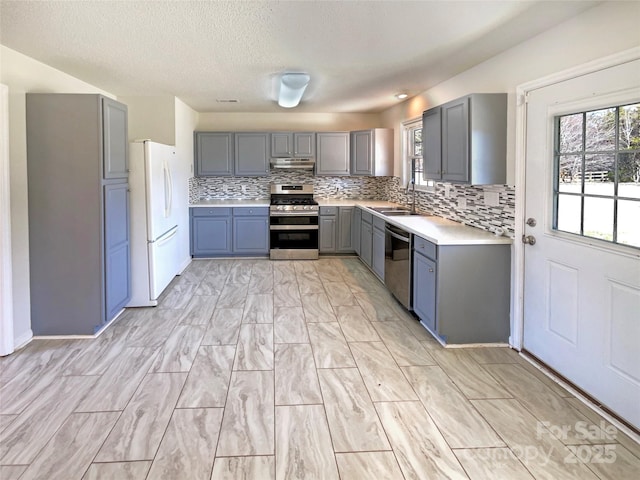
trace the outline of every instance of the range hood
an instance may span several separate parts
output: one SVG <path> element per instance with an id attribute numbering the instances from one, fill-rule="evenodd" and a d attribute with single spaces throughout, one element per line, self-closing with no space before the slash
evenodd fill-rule
<path id="1" fill-rule="evenodd" d="M 315 165 L 315 159 L 309 158 L 273 158 L 270 163 L 272 169 L 286 169 L 309 170 L 313 170 Z"/>

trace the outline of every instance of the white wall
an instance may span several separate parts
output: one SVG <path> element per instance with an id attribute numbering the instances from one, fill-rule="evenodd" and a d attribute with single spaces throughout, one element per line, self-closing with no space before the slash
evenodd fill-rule
<path id="1" fill-rule="evenodd" d="M 142 139 L 149 139 L 156 142 L 174 146 L 176 141 L 175 128 L 175 97 L 171 96 L 122 96 L 117 99 L 128 106 L 128 128 L 130 141 Z"/>
<path id="2" fill-rule="evenodd" d="M 31 339 L 29 271 L 28 203 L 27 181 L 25 92 L 98 93 L 114 98 L 111 94 L 24 55 L 0 45 L 0 82 L 9 86 L 9 126 L 11 213 L 11 230 L 13 283 L 14 331 L 15 346 L 18 347 Z"/>
<path id="3" fill-rule="evenodd" d="M 200 113 L 197 130 L 204 131 L 244 131 L 257 130 L 268 131 L 272 130 L 313 131 L 347 131 L 379 127 L 381 120 L 379 114 L 339 113 L 306 113 L 286 112 L 284 113 Z"/>
<path id="4" fill-rule="evenodd" d="M 173 171 L 174 189 L 173 195 L 175 208 L 180 212 L 178 220 L 179 232 L 180 264 L 184 268 L 191 260 L 189 249 L 188 183 L 193 174 L 193 134 L 198 121 L 198 113 L 174 96 L 122 96 L 117 99 L 128 106 L 129 136 L 130 140 L 141 139 L 149 139 L 156 142 L 175 146 L 178 165 Z"/>
<path id="5" fill-rule="evenodd" d="M 428 108 L 470 93 L 482 93 L 505 92 L 509 93 L 508 118 L 507 166 L 507 184 L 515 185 L 515 89 L 519 85 L 586 62 L 640 45 L 640 29 L 637 22 L 640 17 L 640 2 L 606 2 L 498 55 L 382 113 L 383 126 L 394 128 L 396 133 L 396 175 L 400 175 L 401 163 L 401 122 L 418 117 Z"/>
<path id="6" fill-rule="evenodd" d="M 175 99 L 175 138 L 176 154 L 179 160 L 179 166 L 175 175 L 176 190 L 175 191 L 175 198 L 179 198 L 181 203 L 185 207 L 181 209 L 179 221 L 179 236 L 181 264 L 184 268 L 191 260 L 189 245 L 190 240 L 189 233 L 188 190 L 188 179 L 193 176 L 193 167 L 194 151 L 193 132 L 196 130 L 199 114 L 192 109 L 176 97 Z"/>

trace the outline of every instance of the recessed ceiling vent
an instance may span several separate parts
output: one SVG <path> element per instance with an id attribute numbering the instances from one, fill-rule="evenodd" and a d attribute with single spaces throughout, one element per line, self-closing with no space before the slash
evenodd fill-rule
<path id="1" fill-rule="evenodd" d="M 239 103 L 239 100 L 235 99 L 217 99 L 216 102 L 219 103 Z"/>

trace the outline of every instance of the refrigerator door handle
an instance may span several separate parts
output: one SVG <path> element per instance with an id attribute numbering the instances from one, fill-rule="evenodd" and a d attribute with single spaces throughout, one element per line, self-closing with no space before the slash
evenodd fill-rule
<path id="1" fill-rule="evenodd" d="M 157 243 L 155 244 L 161 246 L 169 242 L 173 237 L 177 235 L 177 231 L 178 231 L 177 227 L 173 227 L 169 232 L 167 232 L 162 236 L 155 241 L 150 243 Z"/>
<path id="2" fill-rule="evenodd" d="M 169 217 L 171 212 L 172 196 L 172 184 L 170 171 L 166 163 L 163 164 L 164 182 L 164 204 L 165 202 L 164 214 L 165 218 Z"/>

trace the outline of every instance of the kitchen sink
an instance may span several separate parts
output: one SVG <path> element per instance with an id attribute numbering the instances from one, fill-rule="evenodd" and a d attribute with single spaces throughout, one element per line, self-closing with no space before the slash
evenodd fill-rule
<path id="1" fill-rule="evenodd" d="M 421 215 L 420 213 L 416 212 L 412 212 L 408 210 L 394 210 L 392 211 L 385 211 L 379 212 L 386 216 L 406 216 L 417 215 Z"/>
<path id="2" fill-rule="evenodd" d="M 401 216 L 418 215 L 422 215 L 418 212 L 413 213 L 408 209 L 401 207 L 371 207 L 371 210 L 386 216 Z"/>

